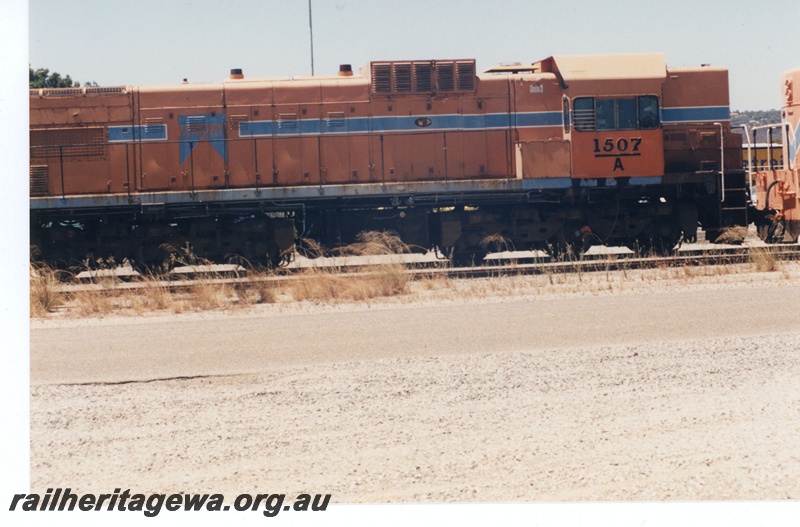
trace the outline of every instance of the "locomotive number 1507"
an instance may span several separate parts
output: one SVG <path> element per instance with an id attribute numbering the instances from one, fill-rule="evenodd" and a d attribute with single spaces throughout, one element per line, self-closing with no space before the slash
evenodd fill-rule
<path id="1" fill-rule="evenodd" d="M 601 142 L 600 138 L 594 138 L 594 149 L 595 157 L 628 156 L 637 156 L 641 155 L 639 149 L 642 141 L 642 137 L 632 137 L 630 138 L 607 138 Z"/>

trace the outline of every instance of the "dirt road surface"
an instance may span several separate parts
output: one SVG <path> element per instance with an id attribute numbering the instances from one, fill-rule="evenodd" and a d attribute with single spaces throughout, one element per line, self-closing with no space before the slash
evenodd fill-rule
<path id="1" fill-rule="evenodd" d="M 574 296 L 428 306 L 380 305 L 317 309 L 307 313 L 269 311 L 238 315 L 212 314 L 143 319 L 34 321 L 31 334 L 31 465 L 33 489 L 66 486 L 82 492 L 109 492 L 123 483 L 138 492 L 332 493 L 336 502 L 572 501 L 800 499 L 800 284 L 791 281 L 759 287 Z"/>

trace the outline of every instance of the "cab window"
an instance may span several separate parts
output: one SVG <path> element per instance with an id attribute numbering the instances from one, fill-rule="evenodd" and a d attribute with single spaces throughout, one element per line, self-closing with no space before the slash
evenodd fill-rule
<path id="1" fill-rule="evenodd" d="M 654 129 L 658 127 L 660 123 L 659 120 L 658 99 L 654 96 L 640 96 L 638 99 L 638 113 L 639 129 Z"/>
<path id="2" fill-rule="evenodd" d="M 593 131 L 638 130 L 654 129 L 659 126 L 658 100 L 656 96 L 639 96 L 637 97 L 615 98 L 605 98 L 583 97 L 574 99 L 573 104 L 574 114 L 573 123 L 575 131 Z"/>

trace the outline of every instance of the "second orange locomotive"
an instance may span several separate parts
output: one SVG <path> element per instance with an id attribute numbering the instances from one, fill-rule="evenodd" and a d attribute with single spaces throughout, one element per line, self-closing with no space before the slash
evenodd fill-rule
<path id="1" fill-rule="evenodd" d="M 48 260 L 59 263 L 109 255 L 151 265 L 164 257 L 164 248 L 190 245 L 197 255 L 217 260 L 233 255 L 275 263 L 290 252 L 296 237 L 312 238 L 329 247 L 351 242 L 361 230 L 391 229 L 422 250 L 436 248 L 462 261 L 482 259 L 489 235 L 499 235 L 516 248 L 568 248 L 598 244 L 672 248 L 678 240 L 695 241 L 699 222 L 712 239 L 723 227 L 747 224 L 747 192 L 741 158 L 741 135 L 731 133 L 727 71 L 718 67 L 667 68 L 663 55 L 556 56 L 528 65 L 501 66 L 478 76 L 474 60 L 375 61 L 355 76 L 347 65 L 334 77 L 249 80 L 236 69 L 224 83 L 165 86 L 31 90 L 31 203 L 32 241 Z"/>

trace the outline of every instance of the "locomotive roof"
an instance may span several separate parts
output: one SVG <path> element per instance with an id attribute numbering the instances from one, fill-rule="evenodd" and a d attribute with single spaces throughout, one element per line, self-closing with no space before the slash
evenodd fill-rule
<path id="1" fill-rule="evenodd" d="M 553 74 L 559 75 L 567 84 L 574 81 L 609 80 L 628 80 L 635 79 L 664 81 L 667 74 L 665 55 L 661 53 L 644 54 L 576 55 L 555 55 L 528 65 L 515 64 L 497 66 L 489 69 L 484 73 Z M 296 86 L 307 83 L 316 83 L 325 82 L 365 84 L 369 83 L 369 79 L 362 75 L 355 74 L 351 76 L 327 76 L 226 79 L 213 83 L 190 83 L 166 85 L 142 85 L 137 88 L 143 92 L 154 92 L 181 88 L 194 91 L 217 90 L 221 84 L 232 85 L 255 85 L 261 83 L 277 84 L 290 83 Z M 88 94 L 96 92 L 106 94 L 112 90 L 122 92 L 129 91 L 130 87 L 86 88 L 31 90 L 31 96 L 54 95 L 67 96 L 79 91 Z"/>
<path id="2" fill-rule="evenodd" d="M 653 54 L 632 54 L 553 56 L 534 64 L 543 72 L 559 73 L 566 82 L 585 80 L 631 79 L 666 79 L 666 68 L 665 55 L 660 53 Z"/>

